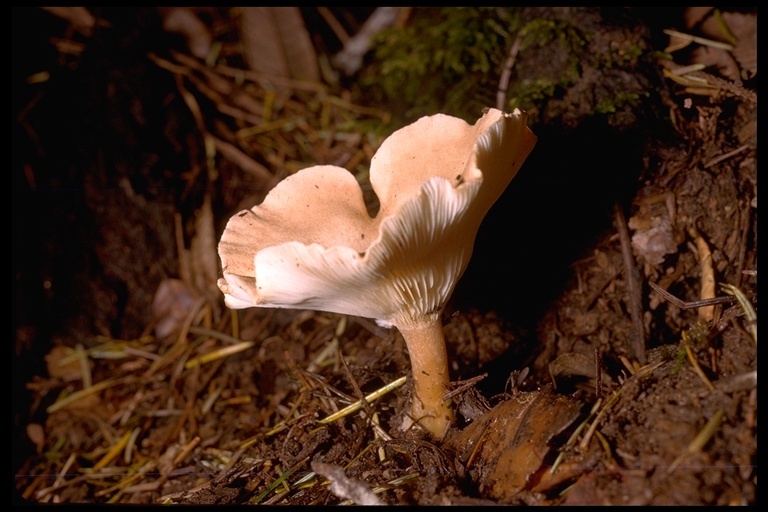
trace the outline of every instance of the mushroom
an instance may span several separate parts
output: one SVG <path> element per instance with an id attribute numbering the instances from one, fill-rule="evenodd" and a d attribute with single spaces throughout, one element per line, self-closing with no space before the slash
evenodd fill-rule
<path id="1" fill-rule="evenodd" d="M 511 114 L 490 108 L 473 126 L 458 118 L 440 114 L 424 117 L 387 137 L 370 162 L 370 181 L 381 205 L 375 217 L 368 215 L 361 188 L 353 175 L 343 168 L 327 165 L 312 166 L 286 178 L 272 189 L 261 204 L 235 214 L 228 222 L 218 246 L 224 275 L 217 283 L 229 308 L 276 307 L 317 310 L 371 318 L 383 327 L 396 327 L 406 342 L 412 368 L 413 388 L 411 418 L 438 440 L 443 438 L 455 419 L 451 401 L 445 398 L 450 382 L 445 340 L 442 325 L 442 310 L 469 262 L 480 221 L 508 185 L 537 141 L 527 125 L 527 114 L 517 109 Z"/>

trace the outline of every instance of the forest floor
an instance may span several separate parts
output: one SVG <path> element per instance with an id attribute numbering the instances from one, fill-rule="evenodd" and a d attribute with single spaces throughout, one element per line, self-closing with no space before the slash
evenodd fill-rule
<path id="1" fill-rule="evenodd" d="M 313 163 L 332 163 L 352 170 L 365 168 L 386 133 L 354 133 L 341 126 L 390 122 L 389 112 L 341 91 L 287 79 L 276 93 L 233 67 L 207 66 L 181 51 L 159 53 L 141 37 L 142 10 L 126 21 L 110 10 L 94 22 L 77 16 L 65 22 L 40 8 L 14 11 L 14 42 L 32 55 L 14 54 L 14 488 L 22 501 L 35 503 L 314 504 L 744 505 L 757 503 L 757 174 L 756 11 L 726 13 L 721 17 L 735 40 L 728 50 L 669 36 L 647 16 L 641 29 L 594 25 L 591 52 L 614 51 L 625 42 L 616 33 L 661 42 L 655 75 L 588 74 L 530 118 L 539 143 L 480 232 L 473 260 L 448 307 L 445 326 L 458 420 L 444 441 L 436 442 L 416 429 L 400 431 L 411 394 L 409 356 L 401 336 L 366 319 L 321 312 L 268 309 L 227 310 L 215 283 L 219 273 L 216 244 L 229 215 L 260 202 L 277 180 Z M 630 82 L 651 87 L 655 124 L 641 115 L 607 124 L 590 121 L 578 105 L 599 87 L 610 90 Z M 713 11 L 680 11 L 676 29 L 709 41 L 722 40 Z M 514 66 L 521 73 L 534 62 L 561 62 L 521 51 Z M 211 33 L 229 45 L 234 37 L 222 18 Z M 571 12 L 564 8 L 551 15 L 600 17 L 597 8 Z M 32 80 L 45 58 L 58 75 Z"/>

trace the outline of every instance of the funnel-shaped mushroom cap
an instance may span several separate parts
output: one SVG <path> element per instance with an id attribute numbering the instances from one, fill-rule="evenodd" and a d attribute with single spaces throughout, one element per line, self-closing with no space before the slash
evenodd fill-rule
<path id="1" fill-rule="evenodd" d="M 351 172 L 335 166 L 318 166 L 304 169 L 280 182 L 261 204 L 231 217 L 218 245 L 224 276 L 218 283 L 230 308 L 279 307 L 319 310 L 372 318 L 386 326 L 406 326 L 439 314 L 469 262 L 478 227 L 488 210 L 502 193 L 532 149 L 537 139 L 526 125 L 526 114 L 518 110 L 509 115 L 492 108 L 472 126 L 460 119 L 440 114 L 423 118 L 393 133 L 380 147 L 371 162 L 370 180 L 382 206 L 374 219 L 367 212 L 361 188 Z"/>

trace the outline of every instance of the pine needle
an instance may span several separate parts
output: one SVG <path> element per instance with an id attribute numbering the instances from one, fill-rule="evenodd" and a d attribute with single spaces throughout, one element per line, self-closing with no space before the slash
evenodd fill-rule
<path id="1" fill-rule="evenodd" d="M 318 424 L 327 424 L 353 413 L 361 409 L 364 402 L 370 403 L 399 387 L 406 382 L 406 377 L 404 376 L 400 378 L 368 395 L 362 400 L 353 403 L 341 410 L 319 421 Z"/>
<path id="2" fill-rule="evenodd" d="M 185 369 L 189 369 L 193 367 L 211 362 L 246 350 L 254 345 L 254 342 L 250 341 L 242 342 L 235 345 L 218 349 L 186 362 Z"/>
<path id="3" fill-rule="evenodd" d="M 725 415 L 725 411 L 722 409 L 718 409 L 703 428 L 688 446 L 685 452 L 678 457 L 669 467 L 666 472 L 669 473 L 677 467 L 684 458 L 697 452 L 703 448 L 716 432 L 720 425 Z"/>
<path id="4" fill-rule="evenodd" d="M 716 41 L 709 39 L 680 32 L 670 29 L 666 29 L 662 31 L 668 35 L 682 39 L 691 41 L 705 46 L 722 49 L 728 51 L 732 51 L 734 47 L 730 44 Z"/>

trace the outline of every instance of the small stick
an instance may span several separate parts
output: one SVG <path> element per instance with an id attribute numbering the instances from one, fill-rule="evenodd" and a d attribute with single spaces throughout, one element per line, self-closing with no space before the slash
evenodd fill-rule
<path id="1" fill-rule="evenodd" d="M 649 285 L 664 298 L 669 302 L 682 309 L 691 309 L 708 306 L 719 304 L 730 303 L 736 300 L 736 298 L 731 296 L 724 296 L 694 301 L 686 302 L 680 299 L 663 289 L 655 283 L 649 282 Z"/>
<path id="2" fill-rule="evenodd" d="M 734 150 L 714 158 L 705 164 L 704 169 L 709 168 L 717 164 L 738 154 L 751 147 L 749 144 L 745 144 Z"/>
<path id="3" fill-rule="evenodd" d="M 317 11 L 323 18 L 339 40 L 344 45 L 346 45 L 350 37 L 341 24 L 327 7 L 317 7 Z"/>
<path id="4" fill-rule="evenodd" d="M 630 332 L 630 345 L 638 362 L 642 365 L 646 364 L 645 343 L 645 337 L 643 319 L 642 299 L 639 274 L 632 254 L 631 243 L 624 214 L 619 204 L 615 202 L 614 207 L 615 222 L 619 234 L 627 283 L 628 303 L 632 324 L 632 328 Z"/>
<path id="5" fill-rule="evenodd" d="M 505 101 L 511 75 L 511 71 L 513 67 L 520 49 L 521 43 L 521 38 L 519 35 L 513 43 L 510 49 L 501 74 L 499 85 L 497 91 L 497 98 L 496 105 L 497 109 L 504 111 L 505 109 Z"/>
<path id="6" fill-rule="evenodd" d="M 339 357 L 342 363 L 349 380 L 362 407 L 364 411 L 368 412 L 370 410 L 370 406 L 352 373 L 345 358 L 339 352 Z"/>
<path id="7" fill-rule="evenodd" d="M 600 360 L 600 356 L 599 349 L 595 348 L 594 352 L 595 362 L 596 381 L 595 383 L 596 395 L 596 399 L 599 400 L 602 398 L 602 365 Z"/>
<path id="8" fill-rule="evenodd" d="M 184 446 L 181 451 L 177 454 L 172 463 L 174 467 L 175 466 L 181 463 L 187 456 L 190 452 L 200 444 L 201 440 L 200 436 L 195 436 L 192 441 L 191 441 Z"/>
<path id="9" fill-rule="evenodd" d="M 738 282 L 735 284 L 738 286 L 742 286 L 744 282 L 744 277 L 748 271 L 744 271 L 746 257 L 748 238 L 750 231 L 751 209 L 748 199 L 745 202 L 746 209 L 742 210 L 742 220 L 740 230 L 739 251 L 736 269 L 739 276 Z"/>
<path id="10" fill-rule="evenodd" d="M 454 384 L 459 384 L 459 387 L 445 394 L 443 398 L 446 400 L 450 399 L 457 395 L 461 394 L 465 390 L 479 382 L 488 376 L 487 372 L 480 375 L 466 380 L 455 382 Z"/>

